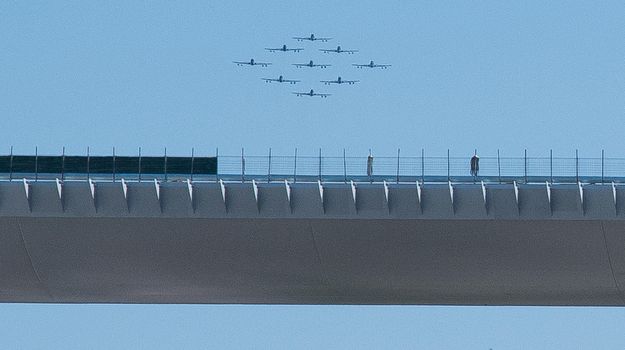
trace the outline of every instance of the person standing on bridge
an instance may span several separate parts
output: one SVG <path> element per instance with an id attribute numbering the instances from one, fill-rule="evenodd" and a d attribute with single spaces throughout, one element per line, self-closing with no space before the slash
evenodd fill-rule
<path id="1" fill-rule="evenodd" d="M 477 152 L 475 152 L 470 161 L 470 173 L 475 179 L 478 175 L 479 171 L 479 157 L 477 154 Z"/>

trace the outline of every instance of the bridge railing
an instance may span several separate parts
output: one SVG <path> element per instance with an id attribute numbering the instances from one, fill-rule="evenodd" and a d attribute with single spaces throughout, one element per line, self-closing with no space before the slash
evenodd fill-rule
<path id="1" fill-rule="evenodd" d="M 184 181 L 188 179 L 195 181 L 242 181 L 273 182 L 286 180 L 292 182 L 315 182 L 319 180 L 326 182 L 416 182 L 455 182 L 524 183 L 550 182 L 555 183 L 625 183 L 625 158 L 605 157 L 603 150 L 600 157 L 579 157 L 577 150 L 574 157 L 555 157 L 551 151 L 547 156 L 531 157 L 526 152 L 516 157 L 502 157 L 498 152 L 494 155 L 480 156 L 478 176 L 470 175 L 470 155 L 462 157 L 452 156 L 449 151 L 444 156 L 429 156 L 422 150 L 415 155 L 402 155 L 399 150 L 395 156 L 352 156 L 344 153 L 337 155 L 309 155 L 275 155 L 270 151 L 265 155 L 218 155 L 206 157 L 195 157 L 193 152 L 186 157 L 150 156 L 94 156 L 48 156 L 35 154 L 35 156 L 0 155 L 0 181 L 11 181 L 24 178 L 39 181 L 61 179 L 67 181 L 92 179 L 98 181 L 118 181 L 123 178 L 127 181 Z"/>
<path id="2" fill-rule="evenodd" d="M 577 151 L 573 157 L 555 157 L 551 151 L 547 156 L 537 157 L 529 157 L 525 151 L 522 156 L 512 157 L 503 157 L 498 154 L 480 157 L 478 176 L 471 176 L 470 171 L 470 156 L 461 157 L 453 156 L 448 152 L 446 156 L 428 156 L 422 151 L 420 155 L 402 156 L 398 150 L 397 156 L 376 156 L 369 160 L 367 156 L 329 156 L 325 155 L 309 156 L 293 155 L 289 156 L 257 155 L 218 156 L 218 177 L 225 180 L 256 181 L 320 181 L 333 182 L 363 181 L 412 182 L 416 181 L 429 182 L 474 182 L 483 181 L 487 182 L 508 183 L 515 181 L 519 183 L 545 182 L 570 183 L 584 182 L 589 183 L 625 182 L 625 158 L 606 158 L 602 150 L 601 157 L 579 157 Z M 369 162 L 371 166 L 368 174 Z"/>

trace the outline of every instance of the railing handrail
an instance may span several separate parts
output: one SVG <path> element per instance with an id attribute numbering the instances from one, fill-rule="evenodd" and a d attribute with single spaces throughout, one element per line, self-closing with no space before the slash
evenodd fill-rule
<path id="1" fill-rule="evenodd" d="M 112 155 L 104 156 L 92 155 L 88 149 L 85 157 L 88 163 L 85 173 L 67 171 L 69 161 L 79 156 L 68 155 L 63 147 L 61 170 L 57 173 L 43 172 L 45 161 L 57 156 L 40 155 L 36 148 L 33 172 L 16 171 L 15 160 L 21 157 L 11 148 L 10 153 L 4 156 L 0 155 L 0 161 L 4 159 L 7 167 L 0 166 L 0 180 L 12 181 L 17 178 L 44 180 L 56 177 L 62 180 L 92 179 L 106 180 L 104 174 L 90 167 L 89 162 L 101 157 L 113 157 L 112 173 L 105 173 L 112 182 L 124 177 L 130 180 L 156 179 L 160 181 L 177 181 L 182 178 L 201 181 L 231 180 L 236 177 L 243 182 L 252 180 L 271 182 L 289 180 L 294 181 L 321 181 L 332 182 L 367 181 L 408 182 L 412 181 L 431 182 L 472 182 L 481 181 L 501 183 L 515 181 L 519 183 L 540 182 L 564 182 L 568 183 L 587 182 L 596 183 L 625 182 L 625 157 L 606 157 L 604 150 L 599 157 L 580 156 L 577 150 L 574 156 L 554 156 L 552 151 L 547 155 L 528 156 L 526 149 L 521 156 L 502 156 L 498 150 L 496 155 L 480 156 L 478 174 L 469 176 L 471 156 L 452 155 L 449 150 L 446 155 L 425 155 L 423 148 L 419 155 L 401 153 L 398 148 L 396 156 L 372 156 L 370 161 L 367 155 L 360 156 L 348 155 L 344 150 L 342 155 L 323 154 L 320 148 L 318 155 L 298 155 L 297 151 L 291 155 L 280 155 L 270 150 L 264 155 L 247 155 L 242 150 L 241 155 L 223 155 L 216 151 L 213 157 L 196 157 L 193 149 L 190 157 L 172 157 L 165 149 L 164 156 L 144 156 L 139 151 L 137 172 L 121 171 L 121 162 L 129 157 L 117 155 L 114 149 Z M 195 159 L 215 158 L 216 168 L 214 172 L 198 174 L 194 168 Z M 154 173 L 144 170 L 142 160 L 149 166 L 148 158 L 164 158 L 163 172 Z M 177 171 L 168 168 L 168 164 L 174 164 L 177 158 L 191 159 L 190 171 Z"/>

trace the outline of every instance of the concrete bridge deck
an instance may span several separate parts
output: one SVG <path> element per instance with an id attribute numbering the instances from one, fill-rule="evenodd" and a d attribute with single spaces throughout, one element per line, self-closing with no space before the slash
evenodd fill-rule
<path id="1" fill-rule="evenodd" d="M 179 303 L 400 304 L 501 305 L 625 305 L 625 185 L 539 185 L 423 184 L 281 184 L 159 183 L 0 182 L 0 302 Z"/>

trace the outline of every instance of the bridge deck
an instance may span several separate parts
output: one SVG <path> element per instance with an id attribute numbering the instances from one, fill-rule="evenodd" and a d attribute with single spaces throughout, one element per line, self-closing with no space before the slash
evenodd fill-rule
<path id="1" fill-rule="evenodd" d="M 501 185 L 395 184 L 325 184 L 263 184 L 175 183 L 97 183 L 91 188 L 87 182 L 0 183 L 0 302 L 230 303 L 528 305 L 625 305 L 625 186 L 602 185 Z"/>

